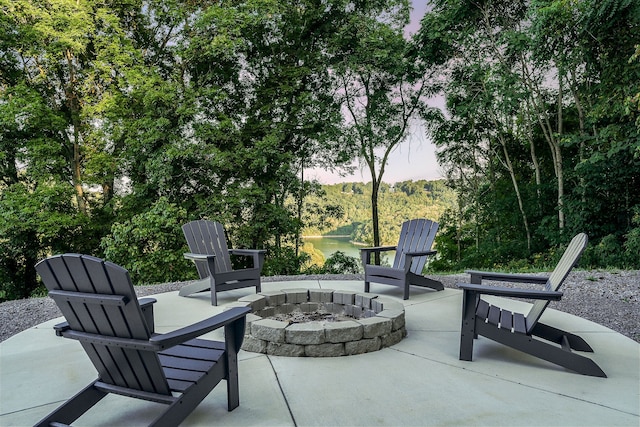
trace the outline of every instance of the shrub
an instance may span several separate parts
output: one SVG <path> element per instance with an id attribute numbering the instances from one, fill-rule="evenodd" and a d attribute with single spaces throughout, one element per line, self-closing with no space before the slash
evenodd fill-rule
<path id="1" fill-rule="evenodd" d="M 167 198 L 161 198 L 152 205 L 150 210 L 134 216 L 129 220 L 122 223 L 115 223 L 111 229 L 111 234 L 102 239 L 101 244 L 106 259 L 120 265 L 128 270 L 134 283 L 153 283 L 188 280 L 197 278 L 195 269 L 190 261 L 184 259 L 183 254 L 188 251 L 180 226 L 188 221 L 186 210 L 168 202 Z"/>

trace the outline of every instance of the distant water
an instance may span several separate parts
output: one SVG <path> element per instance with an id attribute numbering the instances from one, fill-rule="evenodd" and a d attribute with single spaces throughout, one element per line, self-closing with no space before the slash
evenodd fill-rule
<path id="1" fill-rule="evenodd" d="M 316 249 L 323 253 L 325 259 L 329 257 L 334 253 L 338 251 L 343 251 L 346 255 L 360 259 L 360 255 L 359 248 L 361 247 L 355 245 L 350 242 L 350 237 L 304 237 L 305 241 L 313 244 L 315 249 Z"/>
<path id="2" fill-rule="evenodd" d="M 304 237 L 305 242 L 313 243 L 315 249 L 316 249 L 323 253 L 325 259 L 329 258 L 334 252 L 341 251 L 347 255 L 347 256 L 354 257 L 360 260 L 360 248 L 365 247 L 366 246 L 361 246 L 355 245 L 350 241 L 350 237 L 323 237 Z M 382 252 L 382 265 L 390 265 L 395 255 L 395 251 Z"/>

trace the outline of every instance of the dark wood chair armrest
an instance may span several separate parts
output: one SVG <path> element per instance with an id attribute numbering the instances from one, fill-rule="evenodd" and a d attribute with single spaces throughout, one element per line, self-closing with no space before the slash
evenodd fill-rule
<path id="1" fill-rule="evenodd" d="M 150 339 L 149 343 L 160 349 L 165 349 L 182 343 L 189 340 L 200 336 L 204 334 L 242 319 L 251 311 L 249 307 L 234 307 L 219 314 L 194 324 L 168 333 L 155 336 Z"/>
<path id="2" fill-rule="evenodd" d="M 527 274 L 505 273 L 483 271 L 471 270 L 464 271 L 471 276 L 470 283 L 479 284 L 484 280 L 500 281 L 518 283 L 546 284 L 548 280 L 548 276 L 542 276 Z"/>
<path id="3" fill-rule="evenodd" d="M 379 247 L 374 247 L 360 248 L 361 260 L 364 265 L 370 264 L 371 258 L 371 253 L 379 253 L 385 251 L 390 251 L 395 250 L 398 246 L 377 246 Z"/>
<path id="4" fill-rule="evenodd" d="M 70 329 L 70 327 L 69 323 L 67 321 L 54 325 L 53 330 L 54 328 L 56 336 L 58 336 L 62 337 L 64 332 Z"/>
<path id="5" fill-rule="evenodd" d="M 253 257 L 253 268 L 258 268 L 261 272 L 264 262 L 265 256 L 267 251 L 260 249 L 230 249 L 229 252 L 231 255 L 238 256 Z"/>
<path id="6" fill-rule="evenodd" d="M 374 247 L 360 248 L 361 253 L 362 252 L 374 252 L 389 251 L 394 250 L 398 247 L 396 246 L 381 246 L 377 247 Z"/>
<path id="7" fill-rule="evenodd" d="M 496 296 L 546 300 L 555 301 L 560 300 L 563 294 L 562 292 L 558 291 L 535 290 L 529 289 L 509 288 L 489 286 L 474 284 L 464 284 L 458 283 L 457 286 L 466 292 L 471 292 L 482 295 L 492 295 Z"/>
<path id="8" fill-rule="evenodd" d="M 210 259 L 215 258 L 215 255 L 201 254 L 189 253 L 185 253 L 183 254 L 184 258 L 189 259 L 196 261 L 202 261 Z"/>
<path id="9" fill-rule="evenodd" d="M 255 249 L 231 249 L 230 248 L 229 253 L 233 255 L 239 255 L 252 256 L 256 254 L 266 254 L 267 250 Z"/>
<path id="10" fill-rule="evenodd" d="M 415 256 L 423 256 L 428 255 L 426 256 L 434 255 L 438 252 L 434 250 L 428 250 L 430 251 L 411 252 L 409 252 L 405 253 L 405 255 L 414 257 Z"/>

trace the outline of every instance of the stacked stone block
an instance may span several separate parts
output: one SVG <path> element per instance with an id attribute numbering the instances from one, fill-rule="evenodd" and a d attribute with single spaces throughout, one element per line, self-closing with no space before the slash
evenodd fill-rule
<path id="1" fill-rule="evenodd" d="M 247 316 L 247 323 L 242 350 L 284 356 L 331 357 L 367 353 L 396 344 L 406 336 L 404 306 L 399 303 L 382 299 L 375 295 L 348 291 L 320 289 L 287 289 L 280 291 L 262 292 L 256 295 L 250 295 L 240 298 L 236 304 L 252 308 L 252 314 Z M 288 314 L 296 311 L 305 312 L 325 311 L 333 314 L 353 317 L 353 320 L 331 322 L 315 321 L 304 323 L 292 323 L 268 319 L 277 314 Z"/>

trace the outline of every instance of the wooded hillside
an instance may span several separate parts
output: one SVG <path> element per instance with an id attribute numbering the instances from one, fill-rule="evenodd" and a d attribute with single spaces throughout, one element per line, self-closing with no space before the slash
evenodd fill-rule
<path id="1" fill-rule="evenodd" d="M 380 224 L 382 244 L 396 244 L 402 221 L 415 218 L 424 218 L 438 221 L 446 210 L 454 208 L 456 197 L 454 191 L 447 187 L 445 180 L 430 181 L 420 180 L 418 181 L 407 181 L 390 184 L 383 183 L 380 192 Z M 339 206 L 341 215 L 322 221 L 318 215 L 310 215 L 308 221 L 311 226 L 303 228 L 303 235 L 349 235 L 353 241 L 371 245 L 372 241 L 371 220 L 371 183 L 349 182 L 322 186 L 323 196 L 311 196 L 306 199 L 306 203 L 311 206 Z"/>

